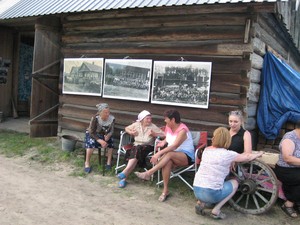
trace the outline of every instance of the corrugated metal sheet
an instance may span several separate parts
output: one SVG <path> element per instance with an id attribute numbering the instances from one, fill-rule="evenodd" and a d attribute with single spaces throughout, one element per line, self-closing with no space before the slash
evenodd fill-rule
<path id="1" fill-rule="evenodd" d="M 170 6 L 193 5 L 209 4 L 222 3 L 235 3 L 242 2 L 246 3 L 251 2 L 275 2 L 278 0 L 0 0 L 0 19 L 6 19 L 24 17 L 29 17 L 43 15 L 57 14 L 62 13 L 77 12 L 94 11 L 105 10 L 120 9 L 133 8 L 156 7 Z"/>

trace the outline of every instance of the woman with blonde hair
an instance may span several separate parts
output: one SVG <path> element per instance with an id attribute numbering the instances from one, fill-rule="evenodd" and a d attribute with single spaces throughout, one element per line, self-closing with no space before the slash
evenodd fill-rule
<path id="1" fill-rule="evenodd" d="M 255 154 L 249 153 L 244 153 L 240 154 L 234 151 L 227 150 L 231 143 L 231 137 L 227 128 L 219 127 L 214 131 L 212 141 L 212 146 L 207 147 L 203 152 L 200 165 L 194 179 L 194 193 L 198 201 L 196 207 L 196 213 L 199 214 L 204 215 L 204 209 L 206 204 L 216 204 L 212 210 L 210 216 L 215 219 L 222 219 L 227 218 L 225 214 L 221 212 L 221 208 L 235 193 L 238 187 L 238 183 L 235 179 L 225 180 L 226 176 L 229 174 L 230 168 L 232 162 L 244 162 L 253 160 L 263 154 L 263 152 L 259 152 Z"/>
<path id="2" fill-rule="evenodd" d="M 252 140 L 250 132 L 244 128 L 244 120 L 242 112 L 238 110 L 234 110 L 236 111 L 231 111 L 229 114 L 228 120 L 229 126 L 229 130 L 231 137 L 231 145 L 227 148 L 230 150 L 234 151 L 238 153 L 244 153 L 242 152 L 251 153 L 252 151 Z"/>

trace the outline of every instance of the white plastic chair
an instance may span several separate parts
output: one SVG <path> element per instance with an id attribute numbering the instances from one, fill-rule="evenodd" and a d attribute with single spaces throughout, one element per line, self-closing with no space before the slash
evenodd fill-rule
<path id="1" fill-rule="evenodd" d="M 120 134 L 120 141 L 117 153 L 117 160 L 115 170 L 115 174 L 117 174 L 119 170 L 120 170 L 127 166 L 126 165 L 125 160 L 122 164 L 121 162 L 121 158 L 124 158 L 127 150 L 131 149 L 133 146 L 133 140 L 132 136 L 125 132 L 126 131 L 121 131 Z"/>

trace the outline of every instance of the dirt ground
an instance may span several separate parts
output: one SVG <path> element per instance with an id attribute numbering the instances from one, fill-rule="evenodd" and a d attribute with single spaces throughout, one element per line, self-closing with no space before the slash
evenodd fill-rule
<path id="1" fill-rule="evenodd" d="M 195 203 L 194 199 L 187 198 L 175 193 L 165 202 L 161 203 L 157 201 L 160 191 L 142 182 L 129 181 L 128 186 L 124 189 L 117 188 L 117 178 L 109 176 L 103 176 L 99 174 L 91 173 L 87 178 L 75 177 L 69 175 L 72 170 L 69 166 L 60 164 L 48 166 L 44 166 L 36 162 L 31 161 L 25 157 L 11 158 L 6 158 L 0 154 L 0 225 L 29 225 L 33 224 L 46 225 L 58 224 L 65 225 L 73 225 L 82 224 L 86 225 L 103 224 L 154 224 L 158 225 L 163 224 L 185 224 L 183 225 L 194 224 L 230 224 L 234 225 L 253 224 L 276 225 L 283 224 L 287 225 L 300 223 L 300 218 L 293 220 L 284 215 L 277 204 L 268 212 L 262 215 L 256 215 L 242 214 L 233 210 L 230 206 L 226 205 L 223 210 L 229 217 L 222 221 L 215 221 L 210 218 L 197 215 L 194 211 L 194 207 Z"/>
<path id="2" fill-rule="evenodd" d="M 226 205 L 223 210 L 229 217 L 222 221 L 215 221 L 210 218 L 197 215 L 194 211 L 195 200 L 181 195 L 173 191 L 171 196 L 164 204 L 157 201 L 161 190 L 138 181 L 129 180 L 128 186 L 124 189 L 117 188 L 118 178 L 92 173 L 86 178 L 69 176 L 73 169 L 69 165 L 57 164 L 45 166 L 27 158 L 31 156 L 8 158 L 0 155 L 0 225 L 74 225 L 118 224 L 122 225 L 137 224 L 151 224 L 155 225 L 168 224 L 174 225 L 178 224 L 183 225 L 195 224 L 200 225 L 226 224 L 235 225 L 291 225 L 300 223 L 300 218 L 294 219 L 285 216 L 279 207 L 280 201 L 267 213 L 260 215 L 249 215 L 234 211 L 230 206 Z M 29 133 L 28 118 L 19 118 L 17 119 L 7 119 L 0 124 L 0 129 L 9 129 Z"/>

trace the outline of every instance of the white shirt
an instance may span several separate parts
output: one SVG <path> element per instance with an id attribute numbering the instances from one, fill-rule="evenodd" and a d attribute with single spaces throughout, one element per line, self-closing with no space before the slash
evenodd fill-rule
<path id="1" fill-rule="evenodd" d="M 239 153 L 222 148 L 206 148 L 203 153 L 201 162 L 198 170 L 195 176 L 193 185 L 198 187 L 207 188 L 218 190 L 223 188 L 224 181 L 230 170 L 230 166 L 238 154 Z"/>

